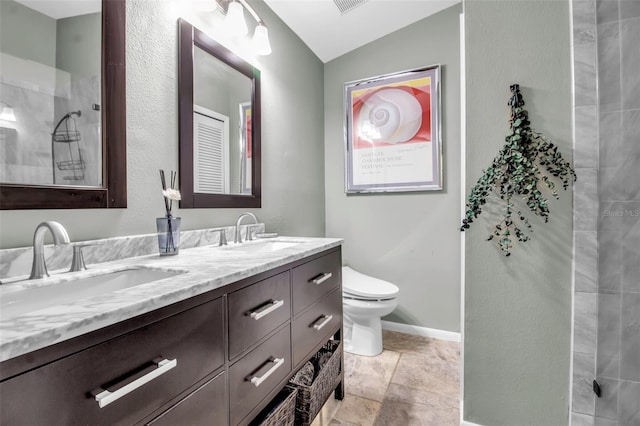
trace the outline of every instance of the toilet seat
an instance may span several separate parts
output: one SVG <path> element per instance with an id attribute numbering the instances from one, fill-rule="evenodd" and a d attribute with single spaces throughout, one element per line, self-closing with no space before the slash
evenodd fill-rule
<path id="1" fill-rule="evenodd" d="M 399 291 L 397 286 L 386 281 L 362 274 L 347 266 L 342 266 L 343 297 L 348 299 L 369 301 L 384 300 L 390 300 L 395 299 Z"/>

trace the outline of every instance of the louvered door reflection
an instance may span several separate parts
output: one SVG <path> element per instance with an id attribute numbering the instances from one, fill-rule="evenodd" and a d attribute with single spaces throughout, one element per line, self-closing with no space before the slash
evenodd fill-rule
<path id="1" fill-rule="evenodd" d="M 229 155 L 228 151 L 229 139 L 229 117 L 204 108 L 195 106 L 194 113 L 194 193 L 212 194 L 229 193 Z"/>

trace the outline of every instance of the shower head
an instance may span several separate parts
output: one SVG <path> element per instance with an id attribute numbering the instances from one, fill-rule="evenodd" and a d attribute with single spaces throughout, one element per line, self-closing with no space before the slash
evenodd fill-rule
<path id="1" fill-rule="evenodd" d="M 81 110 L 77 110 L 79 111 L 73 111 L 68 114 L 70 117 L 75 115 L 76 117 L 80 117 L 81 115 Z"/>

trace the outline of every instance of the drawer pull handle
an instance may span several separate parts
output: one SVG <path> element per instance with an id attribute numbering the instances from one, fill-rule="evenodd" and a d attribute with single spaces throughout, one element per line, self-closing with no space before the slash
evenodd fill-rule
<path id="1" fill-rule="evenodd" d="M 312 280 L 313 283 L 317 285 L 321 284 L 326 281 L 332 277 L 332 273 L 324 273 L 317 277 Z"/>
<path id="2" fill-rule="evenodd" d="M 152 361 L 156 363 L 158 368 L 150 372 L 113 392 L 99 388 L 100 393 L 95 395 L 95 399 L 98 403 L 99 407 L 102 408 L 126 395 L 145 384 L 162 375 L 177 366 L 177 359 L 170 360 L 166 359 Z"/>
<path id="3" fill-rule="evenodd" d="M 314 324 L 313 327 L 316 331 L 319 331 L 325 326 L 333 319 L 333 315 L 330 315 L 326 316 L 325 314 L 323 322 L 318 323 Z"/>
<path id="4" fill-rule="evenodd" d="M 254 387 L 259 387 L 264 381 L 280 367 L 284 364 L 284 358 L 271 358 L 268 362 L 274 363 L 274 365 L 261 376 L 255 376 L 255 375 L 251 377 L 250 382 L 256 386 Z"/>
<path id="5" fill-rule="evenodd" d="M 265 307 L 260 310 L 250 312 L 249 316 L 254 319 L 258 320 L 281 307 L 284 305 L 284 300 L 272 300 L 269 304 L 265 305 Z"/>

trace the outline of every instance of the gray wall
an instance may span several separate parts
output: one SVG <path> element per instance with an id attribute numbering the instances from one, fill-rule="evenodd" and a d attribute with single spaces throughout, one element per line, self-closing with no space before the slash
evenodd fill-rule
<path id="1" fill-rule="evenodd" d="M 57 26 L 56 43 L 56 67 L 70 73 L 72 80 L 88 78 L 93 76 L 100 75 L 101 61 L 101 39 L 102 17 L 101 12 L 59 19 L 56 22 Z"/>
<path id="2" fill-rule="evenodd" d="M 325 168 L 327 236 L 344 237 L 343 261 L 361 272 L 393 282 L 400 287 L 398 307 L 388 320 L 456 332 L 460 330 L 460 238 L 458 228 L 460 189 L 460 106 L 459 16 L 462 6 L 457 5 L 366 45 L 325 64 Z M 355 80 L 434 64 L 442 64 L 443 151 L 444 157 L 444 191 L 365 195 L 345 195 L 344 188 L 343 83 Z"/>
<path id="3" fill-rule="evenodd" d="M 177 61 L 177 18 L 183 16 L 204 30 L 212 14 L 195 15 L 182 0 L 155 2 L 141 0 L 128 0 L 127 5 L 127 144 L 128 209 L 1 211 L 0 216 L 0 247 L 5 248 L 31 245 L 34 228 L 43 220 L 56 220 L 66 226 L 73 241 L 114 236 L 155 232 L 155 218 L 164 215 L 158 168 L 178 170 Z M 323 63 L 260 1 L 252 1 L 255 8 L 268 25 L 274 52 L 269 56 L 259 58 L 257 65 L 262 71 L 262 105 L 263 109 L 262 144 L 263 165 L 262 170 L 263 201 L 261 209 L 253 209 L 259 219 L 267 224 L 267 230 L 286 235 L 324 236 L 323 108 Z M 175 212 L 182 217 L 183 229 L 194 229 L 233 224 L 241 209 L 188 209 Z"/>
<path id="4" fill-rule="evenodd" d="M 560 201 L 550 201 L 551 219 L 547 225 L 538 220 L 531 221 L 535 230 L 530 241 L 514 248 L 510 258 L 504 257 L 494 243 L 485 240 L 497 213 L 486 211 L 466 234 L 466 266 L 464 333 L 464 420 L 483 425 L 561 425 L 568 424 L 570 351 L 572 250 L 571 192 L 560 191 Z M 466 85 L 466 187 L 468 192 L 503 144 L 508 127 L 508 110 L 509 84 L 520 83 L 533 127 L 554 140 L 569 161 L 572 147 L 570 17 L 568 1 L 487 1 L 465 1 Z"/>
<path id="5" fill-rule="evenodd" d="M 31 60 L 48 66 L 55 67 L 56 55 L 56 20 L 12 0 L 1 0 L 0 5 L 0 51 L 25 59 Z"/>

